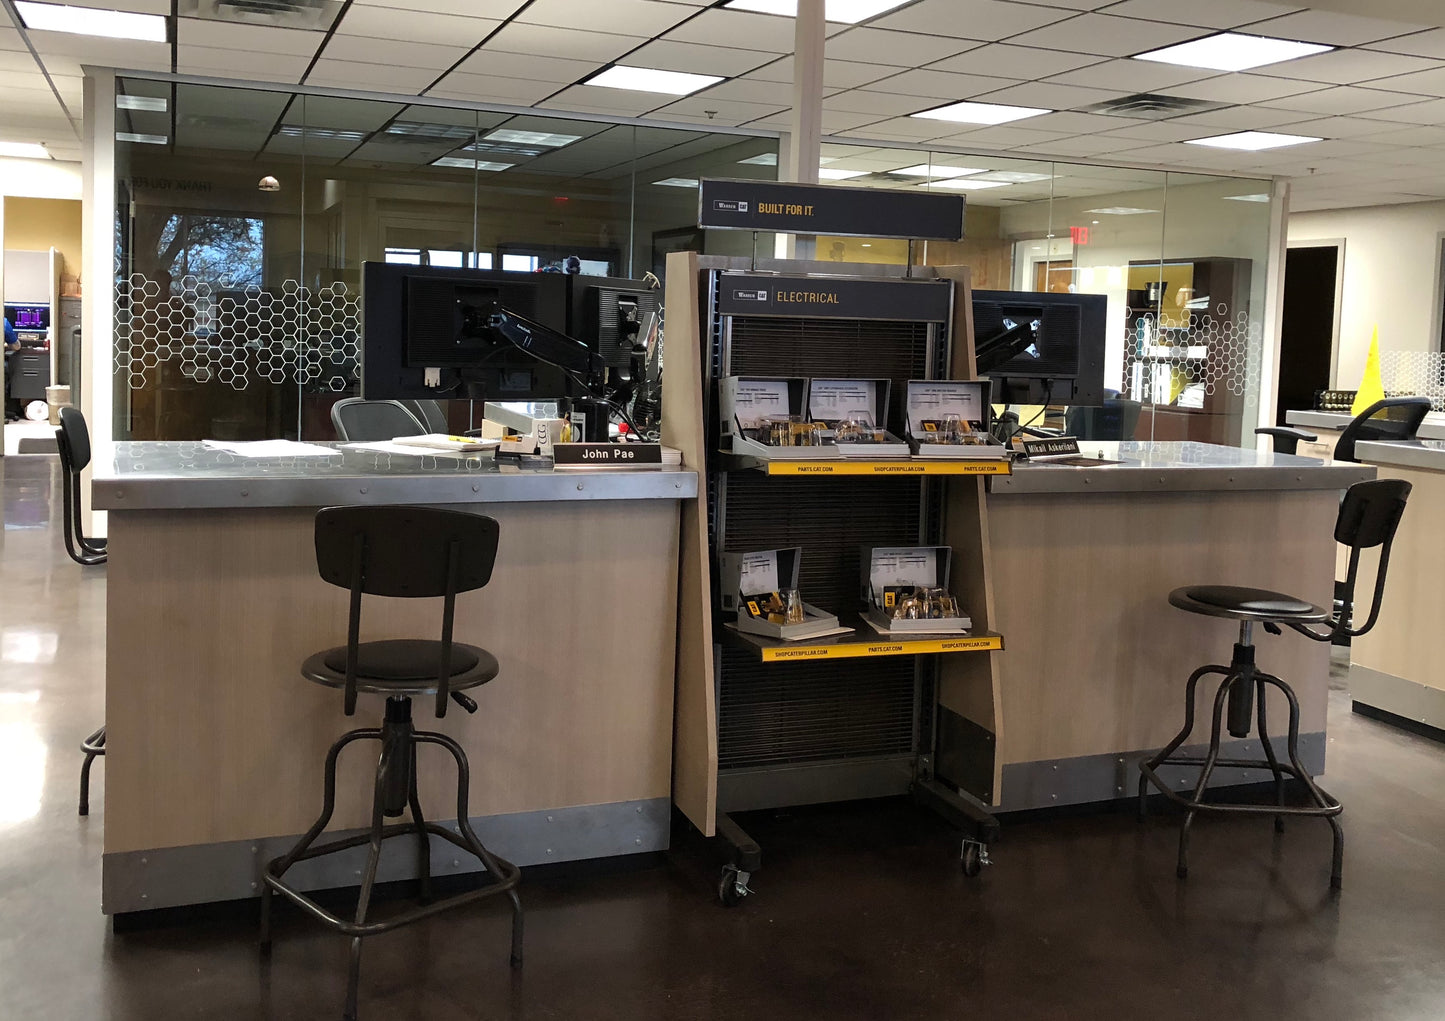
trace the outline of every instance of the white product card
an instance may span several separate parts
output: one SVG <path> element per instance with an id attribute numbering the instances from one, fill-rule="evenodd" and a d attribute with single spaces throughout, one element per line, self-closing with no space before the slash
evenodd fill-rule
<path id="1" fill-rule="evenodd" d="M 882 595 L 886 587 L 895 586 L 929 587 L 937 584 L 937 550 L 932 548 L 879 548 L 873 550 L 870 572 L 870 584 L 875 603 L 881 603 Z"/>
<path id="2" fill-rule="evenodd" d="M 809 416 L 813 421 L 838 422 L 850 419 L 861 420 L 876 424 L 878 417 L 877 382 L 873 380 L 814 379 L 810 381 Z"/>
<path id="3" fill-rule="evenodd" d="M 790 413 L 788 381 L 747 380 L 739 382 L 734 403 L 734 412 L 738 426 L 744 429 L 756 429 L 764 419 L 777 417 L 785 417 Z"/>
<path id="4" fill-rule="evenodd" d="M 775 552 L 764 552 L 745 556 L 741 561 L 739 586 L 741 595 L 749 596 L 758 595 L 780 591 L 777 557 Z"/>
<path id="5" fill-rule="evenodd" d="M 341 452 L 333 448 L 289 440 L 237 441 L 204 440 L 203 445 L 208 448 L 246 457 L 261 458 L 292 457 L 327 457 L 338 456 Z"/>
<path id="6" fill-rule="evenodd" d="M 934 383 L 913 383 L 909 385 L 907 411 L 910 431 L 915 438 L 925 434 L 924 422 L 940 422 L 950 415 L 957 415 L 964 423 L 984 421 L 987 415 L 981 399 L 982 388 L 973 384 L 941 381 Z"/>

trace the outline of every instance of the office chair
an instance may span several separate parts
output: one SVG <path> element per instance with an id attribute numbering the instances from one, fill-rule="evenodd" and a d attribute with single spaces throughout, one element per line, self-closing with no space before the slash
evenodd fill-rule
<path id="1" fill-rule="evenodd" d="M 60 410 L 60 425 L 56 433 L 56 443 L 63 475 L 61 487 L 62 491 L 63 536 L 68 555 L 81 566 L 100 566 L 108 561 L 107 539 L 87 537 L 83 531 L 80 476 L 91 460 L 91 449 L 87 425 L 81 412 L 71 406 Z M 106 730 L 103 725 L 80 744 L 84 758 L 80 777 L 79 814 L 86 817 L 89 813 L 90 775 L 95 758 L 105 755 Z"/>
<path id="2" fill-rule="evenodd" d="M 1139 817 L 1145 817 L 1147 785 L 1152 784 L 1171 801 L 1187 809 L 1180 833 L 1177 874 L 1182 879 L 1188 876 L 1187 854 L 1191 826 L 1198 811 L 1238 815 L 1273 815 L 1277 832 L 1282 830 L 1285 816 L 1325 817 L 1333 831 L 1331 888 L 1341 888 L 1343 835 L 1338 819 L 1343 806 L 1316 785 L 1298 758 L 1299 704 L 1293 691 L 1282 679 L 1257 669 L 1252 629 L 1257 622 L 1271 635 L 1282 635 L 1282 624 L 1314 641 L 1329 642 L 1363 635 L 1376 625 L 1381 607 L 1392 543 L 1412 487 L 1403 480 L 1386 479 L 1357 483 L 1348 490 L 1338 512 L 1334 538 L 1350 550 L 1343 604 L 1332 613 L 1291 595 L 1245 587 L 1209 585 L 1179 588 L 1170 593 L 1169 603 L 1188 612 L 1239 621 L 1239 634 L 1229 666 L 1207 665 L 1192 673 L 1186 685 L 1184 727 L 1165 748 L 1139 765 Z M 1213 770 L 1219 767 L 1270 770 L 1276 787 L 1275 805 L 1207 803 L 1203 798 Z M 1224 677 L 1214 697 L 1210 743 L 1204 758 L 1175 755 L 1194 728 L 1196 688 L 1201 679 L 1212 674 Z M 1362 550 L 1380 548 L 1370 612 L 1365 624 L 1357 629 L 1350 625 Z M 1267 731 L 1265 694 L 1267 685 L 1280 690 L 1288 702 L 1287 765 L 1280 762 Z M 1225 724 L 1234 738 L 1250 738 L 1254 711 L 1265 760 L 1221 758 L 1221 729 Z M 1175 792 L 1156 772 L 1163 766 L 1193 766 L 1201 769 L 1191 793 Z M 1285 806 L 1284 779 L 1287 774 L 1303 784 L 1311 805 Z"/>
<path id="3" fill-rule="evenodd" d="M 1134 439 L 1142 407 L 1140 402 L 1114 396 L 1106 397 L 1101 407 L 1070 407 L 1065 418 L 1065 435 L 1074 436 L 1081 440 L 1116 440 L 1121 441 Z"/>
<path id="4" fill-rule="evenodd" d="M 302 663 L 301 674 L 310 682 L 342 690 L 344 714 L 354 715 L 359 692 L 387 695 L 382 727 L 351 730 L 332 744 L 325 761 L 322 813 L 290 852 L 268 862 L 263 872 L 261 939 L 263 951 L 270 948 L 272 892 L 280 893 L 326 926 L 352 938 L 345 1018 L 355 1021 L 362 939 L 479 899 L 505 893 L 512 905 L 511 965 L 522 965 L 522 907 L 516 891 L 521 869 L 487 851 L 469 823 L 469 766 L 462 746 L 445 734 L 413 729 L 412 697 L 433 698 L 436 717 L 443 717 L 451 700 L 472 714 L 478 705 L 463 692 L 493 680 L 501 670 L 495 656 L 481 648 L 452 641 L 456 594 L 481 589 L 490 581 L 498 547 L 499 525 L 493 518 L 451 510 L 406 505 L 322 508 L 315 520 L 316 559 L 321 580 L 351 592 L 347 644 L 313 654 Z M 312 846 L 330 822 L 335 805 L 336 769 L 339 752 L 356 741 L 378 741 L 381 747 L 375 778 L 370 831 Z M 369 848 L 354 919 L 343 919 L 283 880 L 294 864 L 365 844 Z M 362 595 L 443 599 L 440 640 L 401 639 L 360 642 Z M 421 905 L 379 921 L 367 919 L 383 841 L 396 835 L 416 838 Z M 417 784 L 417 749 L 422 744 L 440 745 L 454 758 L 458 773 L 455 829 L 423 819 Z M 494 883 L 432 902 L 430 876 L 430 836 L 440 837 L 480 860 Z M 411 822 L 384 824 L 410 809 Z"/>
<path id="5" fill-rule="evenodd" d="M 398 401 L 421 422 L 429 433 L 449 433 L 448 423 L 439 401 L 429 399 Z"/>
<path id="6" fill-rule="evenodd" d="M 331 408 L 331 418 L 339 439 L 343 441 L 385 441 L 399 436 L 420 435 L 428 432 L 427 427 L 401 401 L 369 400 L 358 398 L 348 398 L 337 402 Z"/>
<path id="7" fill-rule="evenodd" d="M 1341 434 L 1333 453 L 1333 460 L 1359 463 L 1355 453 L 1355 443 L 1363 441 L 1413 441 L 1432 406 L 1429 398 L 1421 396 L 1388 397 L 1373 404 L 1353 419 Z M 1255 434 L 1272 436 L 1275 452 L 1294 454 L 1300 441 L 1313 442 L 1319 437 L 1296 427 L 1277 426 L 1257 428 Z"/>

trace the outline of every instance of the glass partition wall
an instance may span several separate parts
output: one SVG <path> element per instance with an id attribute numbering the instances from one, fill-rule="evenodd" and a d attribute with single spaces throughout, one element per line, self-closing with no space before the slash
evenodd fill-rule
<path id="1" fill-rule="evenodd" d="M 120 78 L 116 114 L 115 439 L 331 439 L 330 406 L 357 393 L 360 356 L 360 275 L 365 261 L 539 272 L 557 271 L 572 256 L 587 275 L 663 277 L 667 252 L 688 250 L 760 258 L 773 255 L 773 237 L 697 229 L 697 180 L 704 176 L 776 180 L 777 138 L 376 100 Z M 1263 357 L 1262 314 L 1269 256 L 1270 182 L 831 142 L 823 146 L 823 181 L 865 187 L 957 190 L 968 197 L 967 240 L 957 243 L 818 237 L 813 255 L 821 261 L 971 266 L 975 288 L 1107 295 L 1105 382 L 1111 397 L 1142 404 L 1136 437 L 1252 445 Z M 1017 408 L 1024 422 L 1064 427 L 1063 410 Z M 454 429 L 473 424 L 468 402 L 452 401 L 447 415 Z"/>

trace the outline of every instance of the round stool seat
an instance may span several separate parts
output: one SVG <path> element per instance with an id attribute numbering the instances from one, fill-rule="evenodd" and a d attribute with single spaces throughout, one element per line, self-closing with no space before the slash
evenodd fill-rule
<path id="1" fill-rule="evenodd" d="M 1319 607 L 1289 595 L 1268 590 L 1235 586 L 1190 586 L 1173 590 L 1168 599 L 1174 607 L 1198 614 L 1242 620 L 1271 621 L 1285 623 L 1321 623 L 1330 620 L 1329 612 Z"/>
<path id="2" fill-rule="evenodd" d="M 415 696 L 436 695 L 441 667 L 442 642 L 431 640 L 385 640 L 360 643 L 358 647 L 356 687 L 359 692 Z M 459 691 L 477 687 L 495 678 L 500 670 L 497 658 L 482 648 L 454 642 L 451 647 L 449 691 Z M 345 688 L 347 647 L 339 646 L 316 653 L 306 659 L 301 668 L 302 675 L 313 682 L 335 688 Z"/>

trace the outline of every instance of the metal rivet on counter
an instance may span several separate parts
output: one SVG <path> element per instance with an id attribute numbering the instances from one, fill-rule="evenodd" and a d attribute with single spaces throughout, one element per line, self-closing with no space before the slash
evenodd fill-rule
<path id="1" fill-rule="evenodd" d="M 141 899 L 144 900 L 148 900 L 148 894 L 142 893 L 141 895 Z"/>
<path id="2" fill-rule="evenodd" d="M 255 854 L 259 852 L 259 846 L 254 844 L 251 848 L 251 853 Z"/>
<path id="3" fill-rule="evenodd" d="M 583 486 L 583 485 L 579 483 L 576 487 L 577 491 L 582 491 L 584 487 Z"/>
<path id="4" fill-rule="evenodd" d="M 243 498 L 249 496 L 249 490 L 242 489 L 240 494 Z"/>
<path id="5" fill-rule="evenodd" d="M 635 845 L 642 845 L 642 837 L 636 837 L 634 841 Z"/>
<path id="6" fill-rule="evenodd" d="M 366 494 L 368 491 L 366 487 L 363 487 L 358 491 L 362 494 Z"/>
<path id="7" fill-rule="evenodd" d="M 547 848 L 546 850 L 546 854 L 548 855 L 552 855 L 553 853 L 553 849 L 551 848 Z"/>
<path id="8" fill-rule="evenodd" d="M 479 492 L 479 485 L 477 484 L 473 484 L 472 489 L 473 492 Z"/>
<path id="9" fill-rule="evenodd" d="M 141 860 L 141 864 L 143 865 L 148 864 L 148 858 L 146 857 L 142 857 Z"/>
<path id="10" fill-rule="evenodd" d="M 254 882 L 250 883 L 250 888 L 254 890 L 258 888 L 258 883 Z"/>
<path id="11" fill-rule="evenodd" d="M 637 814 L 642 814 L 643 810 L 641 806 L 637 806 L 635 810 Z"/>
<path id="12" fill-rule="evenodd" d="M 554 821 L 554 817 L 551 815 L 546 816 L 548 822 L 550 823 Z"/>

